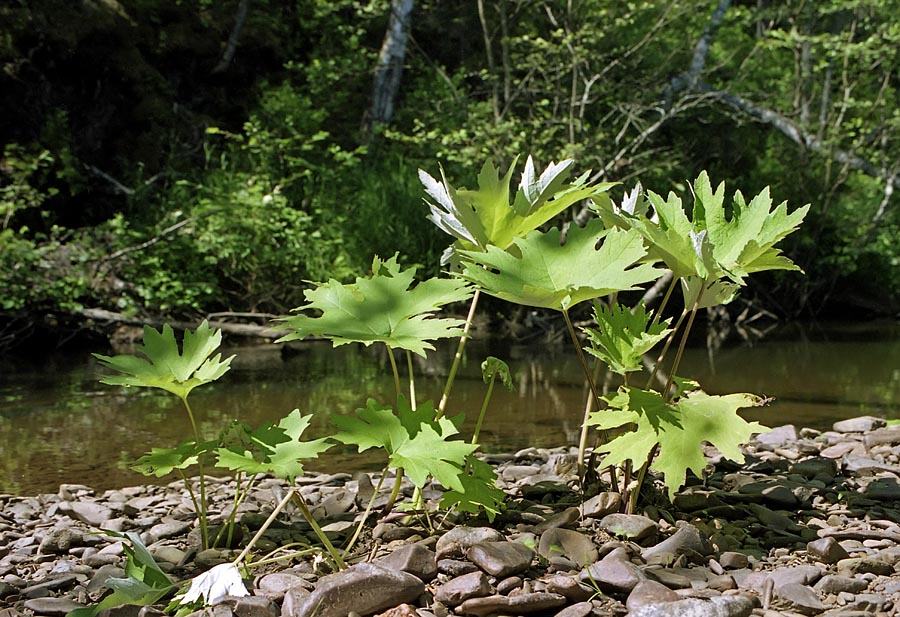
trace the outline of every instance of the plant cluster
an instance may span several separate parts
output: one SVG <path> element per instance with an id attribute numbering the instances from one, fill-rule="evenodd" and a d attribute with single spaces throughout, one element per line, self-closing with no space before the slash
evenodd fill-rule
<path id="1" fill-rule="evenodd" d="M 691 217 L 675 193 L 665 198 L 636 186 L 618 205 L 607 197 L 613 183 L 591 183 L 588 174 L 569 180 L 573 160 L 552 163 L 539 174 L 530 156 L 526 161 L 517 188 L 512 185 L 515 163 L 503 175 L 489 162 L 483 166 L 475 189 L 455 188 L 442 173 L 440 181 L 420 170 L 432 221 L 455 240 L 442 257 L 452 275 L 415 282 L 416 268 L 402 268 L 397 257 L 374 259 L 371 274 L 346 284 L 332 278 L 305 292 L 306 303 L 279 321 L 284 342 L 314 336 L 331 340 L 335 346 L 353 343 L 383 345 L 391 366 L 396 395 L 389 401 L 372 400 L 352 414 L 330 418 L 337 431 L 331 437 L 301 441 L 310 418 L 295 410 L 279 422 L 254 429 L 235 422 L 212 441 L 199 435 L 187 397 L 193 388 L 222 377 L 232 360 L 215 353 L 222 336 L 204 324 L 185 335 L 181 351 L 168 325 L 160 332 L 146 327 L 142 358 L 97 356 L 104 365 L 121 373 L 103 380 L 114 385 L 159 387 L 179 397 L 194 427 L 194 438 L 172 448 L 156 449 L 136 462 L 135 469 L 159 476 L 197 464 L 200 472 L 197 490 L 184 478 L 198 513 L 204 546 L 215 546 L 206 517 L 204 472 L 209 464 L 235 473 L 239 486 L 225 534 L 244 495 L 262 474 L 292 479 L 303 472 L 302 462 L 331 447 L 327 440 L 385 452 L 385 468 L 367 511 L 344 554 L 352 547 L 390 470 L 395 480 L 386 510 L 393 508 L 404 475 L 417 487 L 411 502 L 403 506 L 428 517 L 420 490 L 434 480 L 446 489 L 440 507 L 494 517 L 502 511 L 503 498 L 493 468 L 476 457 L 478 438 L 496 378 L 511 387 L 508 367 L 495 357 L 481 365 L 488 390 L 471 441 L 460 439 L 461 416 L 448 416 L 450 394 L 481 293 L 513 303 L 558 311 L 563 318 L 592 394 L 583 419 L 578 461 L 580 476 L 608 469 L 612 488 L 623 493 L 629 511 L 634 510 L 647 471 L 659 472 L 671 496 L 685 481 L 688 470 L 701 477 L 705 466 L 702 444 L 707 441 L 732 460 L 743 461 L 739 446 L 763 426 L 740 418 L 738 410 L 765 402 L 752 394 L 709 395 L 696 382 L 677 376 L 680 360 L 698 310 L 730 302 L 750 274 L 766 270 L 799 270 L 775 245 L 798 227 L 809 207 L 789 212 L 785 202 L 774 208 L 767 189 L 748 201 L 737 191 L 726 206 L 724 183 L 714 189 L 704 172 L 693 182 Z M 412 354 L 425 355 L 437 339 L 460 338 L 439 404 L 417 401 Z M 660 308 L 650 313 L 641 301 L 628 307 L 620 298 L 663 276 L 672 276 Z M 573 205 L 588 200 L 597 216 L 582 226 L 541 228 Z M 570 316 L 574 306 L 593 301 L 593 325 L 583 329 L 585 348 Z M 603 394 L 596 380 L 601 365 L 622 378 L 620 388 Z M 632 377 L 655 349 L 660 349 L 644 387 L 635 386 Z M 661 318 L 677 287 L 685 306 L 675 321 Z M 442 307 L 470 301 L 467 319 L 438 316 Z M 601 431 L 590 460 L 596 469 L 585 468 L 589 428 Z M 335 568 L 343 567 L 343 556 L 319 533 Z M 308 515 L 299 492 L 288 496 Z M 404 381 L 397 356 L 408 366 Z"/>

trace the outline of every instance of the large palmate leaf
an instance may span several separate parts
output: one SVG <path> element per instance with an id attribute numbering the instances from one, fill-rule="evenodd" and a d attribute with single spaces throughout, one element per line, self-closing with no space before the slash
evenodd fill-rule
<path id="1" fill-rule="evenodd" d="M 149 387 L 161 388 L 185 399 L 194 387 L 216 380 L 229 370 L 233 355 L 223 361 L 220 354 L 210 357 L 220 344 L 222 337 L 220 330 L 212 330 L 205 320 L 194 332 L 185 331 L 183 339 L 183 350 L 180 350 L 172 328 L 165 324 L 160 332 L 148 326 L 144 327 L 143 345 L 137 348 L 147 359 L 129 355 L 108 356 L 93 354 L 104 366 L 123 374 L 104 377 L 100 382 L 112 385 Z"/>
<path id="2" fill-rule="evenodd" d="M 633 424 L 635 429 L 618 436 L 597 449 L 606 453 L 600 466 L 617 465 L 630 461 L 637 467 L 643 465 L 655 446 L 659 445 L 659 454 L 651 464 L 651 468 L 662 473 L 670 496 L 685 483 L 687 469 L 701 477 L 706 464 L 701 445 L 705 441 L 713 445 L 727 458 L 740 463 L 744 460 L 739 446 L 747 442 L 752 434 L 766 431 L 765 427 L 756 422 L 747 422 L 736 413 L 738 409 L 761 405 L 763 401 L 759 397 L 744 393 L 713 397 L 700 390 L 694 390 L 669 403 L 659 392 L 624 387 L 607 399 L 609 409 L 593 413 L 587 423 L 606 430 Z"/>
<path id="3" fill-rule="evenodd" d="M 314 458 L 332 446 L 323 438 L 307 441 L 301 441 L 302 435 L 309 425 L 312 415 L 303 416 L 297 408 L 276 424 L 267 424 L 249 434 L 250 447 L 236 446 L 222 447 L 217 450 L 218 460 L 216 466 L 253 475 L 266 473 L 290 480 L 303 474 L 303 460 Z"/>
<path id="4" fill-rule="evenodd" d="M 514 303 L 566 311 L 573 305 L 611 293 L 635 289 L 637 285 L 656 279 L 662 273 L 649 264 L 637 264 L 648 254 L 638 231 L 605 230 L 601 221 L 595 218 L 582 228 L 571 226 L 565 244 L 561 246 L 559 229 L 553 228 L 546 232 L 534 231 L 522 239 L 516 239 L 514 248 L 507 252 L 490 245 L 485 252 L 462 251 L 465 261 L 462 276 L 480 286 L 486 293 Z"/>
<path id="5" fill-rule="evenodd" d="M 432 201 L 428 203 L 431 213 L 429 217 L 437 226 L 457 240 L 456 248 L 471 250 L 485 250 L 490 244 L 505 250 L 518 238 L 537 228 L 573 204 L 588 198 L 603 202 L 605 194 L 615 183 L 591 184 L 587 182 L 589 171 L 569 184 L 565 182 L 575 161 L 569 160 L 552 163 L 538 176 L 530 155 L 526 161 L 519 187 L 512 202 L 510 184 L 516 163 L 515 159 L 503 177 L 489 160 L 485 163 L 478 177 L 478 190 L 454 189 L 441 171 L 441 183 L 424 171 L 419 169 L 419 177 Z"/>
<path id="6" fill-rule="evenodd" d="M 199 457 L 211 449 L 211 443 L 199 444 L 195 441 L 191 440 L 183 442 L 174 448 L 152 448 L 150 452 L 142 456 L 130 465 L 131 469 L 148 476 L 162 477 L 177 469 L 183 470 L 199 462 Z"/>
<path id="7" fill-rule="evenodd" d="M 620 207 L 601 202 L 594 207 L 609 226 L 638 229 L 648 242 L 651 255 L 664 261 L 677 277 L 697 279 L 696 283 L 684 291 L 692 290 L 695 299 L 701 283 L 705 283 L 719 304 L 731 298 L 736 287 L 710 289 L 711 284 L 725 277 L 735 285 L 744 285 L 744 277 L 754 272 L 775 269 L 800 270 L 795 264 L 781 254 L 775 244 L 797 229 L 808 211 L 808 204 L 788 214 L 786 201 L 773 209 L 768 187 L 747 203 L 739 191 L 734 194 L 730 208 L 726 209 L 724 182 L 713 190 L 706 172 L 702 172 L 693 184 L 693 202 L 692 219 L 688 218 L 682 199 L 670 192 L 666 199 L 652 192 L 646 193 L 654 211 L 653 217 L 647 217 L 641 196 L 630 194 Z M 712 300 L 706 299 L 707 306 L 712 305 Z"/>
<path id="8" fill-rule="evenodd" d="M 459 491 L 465 490 L 460 479 L 466 459 L 478 446 L 449 438 L 459 433 L 458 429 L 452 420 L 445 417 L 435 420 L 433 406 L 428 402 L 414 411 L 403 397 L 399 397 L 397 414 L 390 406 L 385 406 L 372 399 L 368 400 L 366 408 L 356 409 L 356 416 L 333 416 L 332 421 L 340 431 L 333 437 L 343 443 L 356 445 L 360 453 L 372 447 L 381 447 L 387 452 L 391 468 L 404 469 L 415 486 L 423 487 L 430 475 L 446 487 Z"/>
<path id="9" fill-rule="evenodd" d="M 734 194 L 730 220 L 726 215 L 724 201 L 725 185 L 721 182 L 714 192 L 707 174 L 703 171 L 694 183 L 695 200 L 693 217 L 695 226 L 707 229 L 715 260 L 735 283 L 743 284 L 743 278 L 752 273 L 771 269 L 800 270 L 792 261 L 780 254 L 780 250 L 773 247 L 776 243 L 797 229 L 808 211 L 808 204 L 788 214 L 786 202 L 782 202 L 775 210 L 771 209 L 773 204 L 767 186 L 748 205 L 739 190 Z"/>
<path id="10" fill-rule="evenodd" d="M 609 308 L 604 305 L 595 307 L 594 315 L 598 328 L 586 328 L 585 331 L 591 344 L 586 350 L 606 363 L 610 369 L 620 375 L 643 369 L 642 356 L 671 333 L 668 320 L 650 325 L 650 317 L 643 304 L 639 303 L 633 311 L 619 304 Z"/>
<path id="11" fill-rule="evenodd" d="M 371 277 L 357 278 L 355 284 L 345 285 L 333 279 L 303 293 L 309 302 L 294 311 L 316 310 L 322 313 L 317 317 L 301 314 L 281 319 L 292 332 L 281 338 L 279 342 L 302 339 L 307 336 L 317 336 L 330 339 L 335 346 L 356 342 L 368 345 L 379 341 L 393 348 L 402 348 L 424 356 L 426 349 L 435 349 L 429 341 L 441 338 L 457 337 L 462 334 L 463 319 L 437 318 L 432 314 L 443 305 L 467 300 L 472 293 L 466 283 L 457 279 L 432 278 L 411 287 L 416 268 L 400 269 L 396 255 L 385 262 L 375 257 Z"/>

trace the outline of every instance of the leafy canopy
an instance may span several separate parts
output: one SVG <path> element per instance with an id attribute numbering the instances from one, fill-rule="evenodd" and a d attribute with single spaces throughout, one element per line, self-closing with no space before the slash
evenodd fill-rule
<path id="1" fill-rule="evenodd" d="M 286 328 L 294 331 L 281 338 L 278 342 L 297 340 L 310 335 L 331 339 L 335 347 L 356 341 L 367 346 L 378 341 L 394 348 L 406 349 L 424 357 L 426 349 L 434 349 L 430 340 L 461 336 L 464 320 L 434 317 L 433 313 L 443 305 L 468 299 L 472 292 L 463 280 L 433 278 L 412 286 L 416 267 L 401 269 L 396 255 L 386 261 L 374 258 L 371 277 L 366 278 L 358 277 L 354 284 L 345 285 L 334 279 L 304 292 L 308 303 L 293 311 L 318 310 L 321 315 L 314 317 L 303 314 L 282 318 Z"/>
<path id="2" fill-rule="evenodd" d="M 643 369 L 642 356 L 673 332 L 668 326 L 669 320 L 650 325 L 650 316 L 641 302 L 632 311 L 620 304 L 609 307 L 605 305 L 595 306 L 594 317 L 599 328 L 585 328 L 591 346 L 585 350 L 604 361 L 611 370 L 620 375 Z"/>
<path id="3" fill-rule="evenodd" d="M 638 231 L 605 230 L 600 220 L 594 219 L 581 228 L 574 225 L 569 228 L 565 244 L 561 244 L 559 229 L 553 228 L 546 232 L 533 231 L 524 238 L 514 240 L 514 250 L 505 251 L 490 245 L 485 252 L 462 251 L 465 260 L 462 276 L 480 286 L 486 293 L 514 303 L 564 311 L 581 302 L 619 291 L 633 290 L 638 285 L 656 279 L 661 273 L 650 264 L 638 264 L 648 254 Z"/>
<path id="4" fill-rule="evenodd" d="M 570 183 L 565 182 L 575 161 L 569 159 L 556 163 L 551 162 L 539 177 L 536 173 L 533 158 L 528 156 L 519 187 L 512 202 L 510 202 L 510 185 L 518 157 L 513 162 L 503 177 L 490 161 L 485 162 L 478 177 L 478 190 L 454 189 L 441 171 L 441 183 L 420 168 L 419 177 L 432 201 L 428 203 L 431 213 L 429 217 L 438 227 L 457 239 L 456 248 L 468 250 L 484 250 L 490 245 L 503 249 L 510 247 L 514 240 L 541 226 L 573 204 L 588 198 L 603 201 L 606 192 L 617 183 L 604 183 L 593 185 L 587 182 L 589 171 Z"/>
<path id="5" fill-rule="evenodd" d="M 143 343 L 138 349 L 147 359 L 131 355 L 118 355 L 114 357 L 93 354 L 104 366 L 123 374 L 104 377 L 100 382 L 112 385 L 154 387 L 163 389 L 185 399 L 193 388 L 216 380 L 229 370 L 233 355 L 222 361 L 220 353 L 210 357 L 220 344 L 222 339 L 221 330 L 212 330 L 204 320 L 194 332 L 186 329 L 183 339 L 183 352 L 179 347 L 171 327 L 165 324 L 159 332 L 149 326 L 144 327 Z"/>
<path id="6" fill-rule="evenodd" d="M 670 496 L 684 484 L 687 470 L 693 471 L 698 477 L 702 476 L 706 463 L 701 446 L 704 441 L 713 445 L 727 458 L 742 464 L 744 459 L 739 446 L 748 441 L 751 435 L 766 430 L 760 423 L 746 421 L 737 414 L 738 409 L 762 405 L 762 401 L 754 395 L 743 393 L 712 397 L 698 388 L 668 403 L 659 392 L 623 386 L 618 392 L 607 398 L 609 408 L 591 414 L 588 423 L 603 431 L 634 424 L 635 429 L 618 436 L 598 448 L 598 452 L 605 452 L 606 456 L 599 463 L 601 467 L 621 464 L 630 461 L 637 466 L 642 466 L 658 443 L 659 453 L 651 464 L 651 468 L 662 473 Z"/>
<path id="7" fill-rule="evenodd" d="M 435 413 L 431 402 L 425 403 L 414 411 L 402 395 L 398 400 L 397 414 L 389 407 L 369 398 L 365 408 L 356 409 L 356 416 L 333 416 L 332 421 L 340 431 L 333 437 L 342 443 L 356 445 L 360 453 L 372 447 L 382 448 L 388 453 L 390 467 L 404 470 L 416 486 L 423 487 L 431 475 L 444 486 L 460 492 L 465 491 L 460 477 L 467 458 L 478 446 L 449 438 L 459 433 L 457 427 L 447 416 L 434 421 Z"/>

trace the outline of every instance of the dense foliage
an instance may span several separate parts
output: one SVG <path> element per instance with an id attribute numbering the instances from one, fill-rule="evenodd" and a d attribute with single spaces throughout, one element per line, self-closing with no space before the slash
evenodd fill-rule
<path id="1" fill-rule="evenodd" d="M 743 297 L 781 315 L 891 313 L 900 305 L 900 218 L 893 194 L 900 170 L 900 112 L 897 108 L 900 0 L 742 3 L 649 0 L 627 3 L 534 0 L 420 1 L 414 8 L 395 114 L 388 125 L 367 121 L 375 65 L 388 25 L 390 3 L 384 0 L 181 0 L 125 0 L 107 3 L 17 0 L 0 8 L 0 115 L 0 289 L 0 338 L 47 315 L 80 323 L 84 307 L 102 308 L 140 318 L 188 318 L 220 311 L 282 313 L 302 302 L 309 280 L 351 280 L 369 266 L 373 254 L 402 253 L 425 274 L 436 273 L 446 240 L 426 219 L 417 167 L 433 171 L 436 158 L 450 177 L 474 177 L 486 157 L 505 171 L 519 152 L 532 152 L 542 168 L 554 157 L 571 157 L 597 181 L 630 183 L 638 174 L 648 189 L 690 197 L 689 179 L 706 169 L 748 195 L 765 187 L 794 204 L 813 203 L 804 228 L 783 247 L 808 277 L 762 276 Z"/>

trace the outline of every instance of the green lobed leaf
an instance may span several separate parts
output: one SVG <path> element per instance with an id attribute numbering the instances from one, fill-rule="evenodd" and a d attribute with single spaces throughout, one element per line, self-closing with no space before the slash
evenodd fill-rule
<path id="1" fill-rule="evenodd" d="M 113 385 L 161 388 L 185 399 L 193 388 L 216 380 L 229 370 L 233 355 L 223 361 L 220 354 L 210 357 L 221 343 L 221 330 L 212 330 L 204 320 L 195 331 L 186 330 L 183 339 L 183 352 L 179 347 L 171 327 L 165 324 L 160 332 L 145 325 L 143 343 L 138 349 L 147 359 L 129 355 L 108 356 L 93 354 L 104 366 L 123 374 L 104 377 L 100 382 Z"/>
<path id="2" fill-rule="evenodd" d="M 633 311 L 619 304 L 609 307 L 605 305 L 595 306 L 594 315 L 598 328 L 585 328 L 591 346 L 585 350 L 599 358 L 613 371 L 620 375 L 643 369 L 642 357 L 672 332 L 669 327 L 670 319 L 650 325 L 651 319 L 643 304 L 639 303 Z"/>
<path id="3" fill-rule="evenodd" d="M 443 305 L 467 300 L 473 293 L 464 281 L 456 279 L 431 278 L 412 287 L 416 267 L 401 270 L 396 255 L 384 262 L 376 257 L 373 263 L 373 274 L 367 278 L 357 278 L 355 284 L 345 285 L 333 279 L 303 293 L 309 302 L 293 311 L 318 310 L 321 314 L 315 317 L 303 314 L 280 319 L 291 333 L 282 337 L 279 342 L 302 339 L 307 336 L 317 336 L 330 339 L 335 346 L 356 342 L 366 345 L 381 342 L 393 348 L 407 349 L 424 357 L 426 349 L 435 349 L 429 341 L 462 335 L 463 319 L 437 318 L 432 314 Z"/>
<path id="4" fill-rule="evenodd" d="M 589 171 L 569 184 L 565 183 L 575 161 L 565 160 L 558 163 L 551 162 L 540 175 L 536 174 L 533 159 L 528 156 L 519 187 L 511 204 L 510 182 L 516 166 L 517 157 L 502 177 L 491 161 L 486 161 L 478 176 L 478 190 L 455 189 L 449 183 L 441 169 L 441 183 L 423 170 L 419 170 L 419 177 L 432 201 L 428 203 L 431 213 L 429 217 L 438 227 L 456 239 L 456 248 L 466 250 L 484 250 L 491 245 L 504 249 L 509 248 L 516 239 L 539 227 L 575 203 L 590 198 L 603 201 L 604 195 L 616 183 L 603 183 L 592 185 L 587 182 Z"/>
<path id="5" fill-rule="evenodd" d="M 684 484 L 687 470 L 692 471 L 701 478 L 706 464 L 701 445 L 706 441 L 717 448 L 723 456 L 739 463 L 744 461 L 739 445 L 747 442 L 752 434 L 766 431 L 765 427 L 756 422 L 747 422 L 736 413 L 738 409 L 762 405 L 762 400 L 754 395 L 743 393 L 712 397 L 701 390 L 689 392 L 672 402 L 666 402 L 660 393 L 622 386 L 617 393 L 607 399 L 610 409 L 594 412 L 587 423 L 603 430 L 634 424 L 634 429 L 618 436 L 598 448 L 598 452 L 606 452 L 599 464 L 604 467 L 631 461 L 635 467 L 642 466 L 655 446 L 659 447 L 658 454 L 651 464 L 651 468 L 663 474 L 670 497 Z"/>
<path id="6" fill-rule="evenodd" d="M 447 490 L 442 497 L 441 507 L 447 509 L 454 508 L 460 511 L 477 514 L 483 510 L 489 521 L 493 522 L 494 518 L 501 512 L 506 495 L 497 485 L 497 477 L 493 466 L 471 455 L 466 458 L 465 471 L 459 477 L 463 490 Z"/>
<path id="7" fill-rule="evenodd" d="M 150 452 L 140 457 L 131 464 L 130 468 L 146 476 L 162 477 L 177 469 L 185 469 L 197 463 L 200 455 L 209 450 L 209 444 L 199 444 L 195 441 L 191 440 L 182 443 L 172 448 L 152 448 Z"/>
<path id="8" fill-rule="evenodd" d="M 503 251 L 491 245 L 486 252 L 461 251 L 466 260 L 462 276 L 481 287 L 486 293 L 514 303 L 560 310 L 566 310 L 578 303 L 612 293 L 636 289 L 637 285 L 653 280 L 662 273 L 649 264 L 638 264 L 647 254 L 640 234 L 636 231 L 604 230 L 601 220 L 593 219 L 584 227 L 570 226 L 564 246 L 560 241 L 560 232 L 555 227 L 546 232 L 533 231 L 524 238 L 514 240 L 516 251 Z"/>
<path id="9" fill-rule="evenodd" d="M 250 439 L 257 447 L 250 449 L 239 446 L 217 448 L 217 467 L 243 472 L 251 475 L 260 474 L 271 474 L 291 481 L 303 473 L 303 461 L 317 456 L 332 446 L 323 438 L 307 441 L 300 440 L 310 423 L 313 414 L 303 416 L 299 409 L 295 409 L 275 425 L 267 424 L 262 426 L 251 434 Z"/>
<path id="10" fill-rule="evenodd" d="M 449 488 L 462 491 L 462 485 L 459 478 L 466 455 L 470 454 L 478 447 L 458 440 L 448 440 L 459 432 L 453 420 L 446 417 L 434 420 L 433 407 L 429 401 L 422 409 L 413 411 L 405 399 L 400 396 L 396 415 L 391 407 L 385 406 L 372 399 L 368 400 L 366 408 L 356 409 L 356 417 L 334 416 L 331 420 L 340 431 L 332 437 L 343 443 L 356 445 L 361 452 L 373 447 L 383 448 L 388 455 L 388 464 L 394 468 L 403 468 L 415 485 L 423 487 L 430 475 Z"/>

